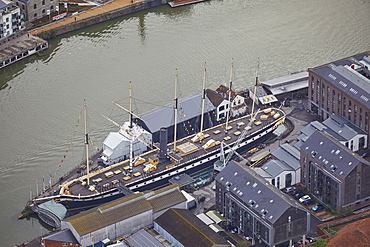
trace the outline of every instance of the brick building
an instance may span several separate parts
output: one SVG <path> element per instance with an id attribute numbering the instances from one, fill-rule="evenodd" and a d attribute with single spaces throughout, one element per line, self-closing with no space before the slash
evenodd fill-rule
<path id="1" fill-rule="evenodd" d="M 369 118 L 370 112 L 370 52 L 368 51 L 324 65 L 309 69 L 309 74 L 308 97 L 310 104 L 310 110 L 314 113 L 320 116 L 322 120 L 326 119 L 333 113 L 344 117 L 369 134 L 370 124 Z M 368 138 L 368 145 L 370 141 L 370 138 Z"/>
<path id="2" fill-rule="evenodd" d="M 300 152 L 301 172 L 301 182 L 306 188 L 310 190 L 312 195 L 334 210 L 343 211 L 347 208 L 354 210 L 365 206 L 370 205 L 370 163 L 328 135 L 323 132 L 315 131 L 301 146 Z"/>
<path id="3" fill-rule="evenodd" d="M 246 237 L 252 238 L 253 240 L 262 242 L 269 246 L 273 246 L 291 241 L 293 239 L 298 238 L 310 231 L 311 219 L 311 214 L 287 195 L 283 193 L 250 168 L 232 161 L 216 176 L 216 209 L 227 219 L 231 226 L 235 227 Z"/>
<path id="4" fill-rule="evenodd" d="M 26 21 L 31 22 L 49 14 L 52 12 L 57 11 L 57 6 L 59 6 L 59 0 L 12 0 L 20 9 L 21 13 L 24 14 L 25 18 Z"/>

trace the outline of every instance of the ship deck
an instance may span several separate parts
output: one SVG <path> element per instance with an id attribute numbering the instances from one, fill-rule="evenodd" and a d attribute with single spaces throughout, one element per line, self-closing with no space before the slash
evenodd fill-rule
<path id="1" fill-rule="evenodd" d="M 248 115 L 228 121 L 228 131 L 226 131 L 226 123 L 218 125 L 203 131 L 204 139 L 193 142 L 192 139 L 196 135 L 191 135 L 176 142 L 176 150 L 174 150 L 174 143 L 168 144 L 168 151 L 167 155 L 171 158 L 164 162 L 157 164 L 155 170 L 148 172 L 144 172 L 145 165 L 148 165 L 148 159 L 158 159 L 159 150 L 153 150 L 139 156 L 144 158 L 146 163 L 144 163 L 134 166 L 130 170 L 130 161 L 128 160 L 106 167 L 98 166 L 97 162 L 91 166 L 96 168 L 90 175 L 90 186 L 82 182 L 87 182 L 87 176 L 85 175 L 65 183 L 65 187 L 60 190 L 61 195 L 66 193 L 65 188 L 68 188 L 69 194 L 82 197 L 107 192 L 120 184 L 130 188 L 131 185 L 145 178 L 173 170 L 185 163 L 191 160 L 211 153 L 220 150 L 220 145 L 223 140 L 226 145 L 231 145 L 236 142 L 244 130 L 249 124 L 251 117 Z M 275 118 L 269 113 L 259 112 L 247 135 L 252 135 L 275 122 L 285 117 L 285 113 L 281 109 L 271 109 L 281 116 Z M 203 146 L 210 140 L 214 140 L 215 145 L 206 149 Z M 96 190 L 89 189 L 92 184 Z"/>

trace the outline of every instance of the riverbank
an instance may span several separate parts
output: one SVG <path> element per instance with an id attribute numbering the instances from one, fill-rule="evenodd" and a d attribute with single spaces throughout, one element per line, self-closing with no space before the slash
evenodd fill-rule
<path id="1" fill-rule="evenodd" d="M 54 38 L 59 35 L 63 34 L 83 28 L 96 24 L 119 17 L 162 5 L 168 2 L 165 0 L 116 0 L 97 6 L 87 10 L 80 13 L 77 12 L 70 16 L 59 21 L 51 23 L 45 26 L 30 31 L 30 34 L 34 35 L 46 40 Z"/>

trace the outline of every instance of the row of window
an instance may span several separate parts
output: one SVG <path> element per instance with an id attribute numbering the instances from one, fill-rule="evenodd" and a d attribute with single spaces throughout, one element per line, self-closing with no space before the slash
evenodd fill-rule
<path id="1" fill-rule="evenodd" d="M 326 88 L 324 83 L 321 83 L 321 80 L 319 79 L 316 80 L 316 98 L 314 101 L 315 91 L 315 79 L 312 75 L 311 80 L 311 100 L 316 102 L 316 104 L 325 110 L 329 113 L 333 113 L 341 115 L 349 120 L 362 129 L 368 132 L 368 111 L 365 112 L 365 121 L 363 121 L 363 111 L 362 107 L 358 107 L 355 102 L 348 100 L 348 106 L 347 103 L 347 98 L 343 95 L 343 102 L 341 92 L 336 93 L 336 91 L 328 86 Z M 321 97 L 321 102 L 318 101 Z M 326 93 L 327 97 L 324 97 Z M 326 105 L 324 104 L 326 100 Z"/>

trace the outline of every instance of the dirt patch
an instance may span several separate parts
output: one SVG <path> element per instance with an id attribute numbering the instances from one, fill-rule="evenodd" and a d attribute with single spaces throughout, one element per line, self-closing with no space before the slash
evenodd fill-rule
<path id="1" fill-rule="evenodd" d="M 366 247 L 370 246 L 370 238 L 368 237 L 370 234 L 370 218 L 366 218 L 368 219 L 363 219 L 353 223 L 351 223 L 347 225 L 340 230 L 338 232 L 334 238 L 330 240 L 328 244 L 325 246 L 330 247 L 346 247 L 351 246 L 362 247 Z"/>

